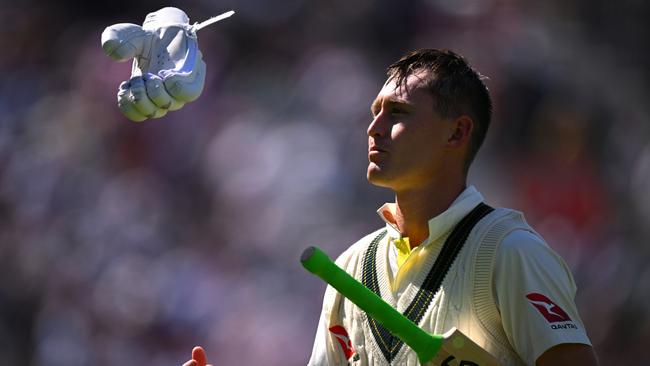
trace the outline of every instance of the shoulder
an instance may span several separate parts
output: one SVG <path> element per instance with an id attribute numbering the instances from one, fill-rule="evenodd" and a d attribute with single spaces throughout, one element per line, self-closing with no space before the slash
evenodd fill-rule
<path id="1" fill-rule="evenodd" d="M 524 229 L 520 228 L 512 231 L 503 237 L 497 252 L 497 260 L 502 262 L 538 262 L 542 264 L 564 267 L 566 266 L 563 259 L 546 243 L 542 237 L 531 229 Z"/>
<path id="2" fill-rule="evenodd" d="M 568 277 L 572 282 L 572 276 L 569 268 L 563 258 L 550 247 L 540 234 L 535 231 L 526 221 L 522 213 L 513 209 L 499 208 L 494 210 L 498 217 L 495 219 L 492 227 L 497 229 L 501 235 L 497 235 L 496 252 L 494 260 L 494 270 L 497 275 L 501 272 L 509 278 L 513 275 L 523 275 L 527 277 Z"/>
<path id="3" fill-rule="evenodd" d="M 541 235 L 536 232 L 526 221 L 523 214 L 516 210 L 505 208 L 497 208 L 488 216 L 487 230 L 492 232 L 493 236 L 498 243 L 497 250 L 497 258 L 502 257 L 533 256 L 548 256 L 561 259 L 548 245 Z"/>
<path id="4" fill-rule="evenodd" d="M 351 263 L 357 262 L 363 255 L 371 243 L 382 234 L 385 230 L 385 228 L 381 228 L 365 236 L 353 244 L 340 255 L 338 257 L 335 262 L 338 266 L 345 269 L 349 267 Z"/>
<path id="5" fill-rule="evenodd" d="M 550 248 L 544 240 L 536 233 L 530 230 L 523 229 L 519 228 L 512 231 L 503 237 L 499 247 L 499 251 L 500 255 L 510 255 L 508 256 L 526 254 L 546 253 L 550 251 Z"/>
<path id="6" fill-rule="evenodd" d="M 496 207 L 478 222 L 473 232 L 475 236 L 480 238 L 484 241 L 486 240 L 495 244 L 502 241 L 505 236 L 511 232 L 518 229 L 523 229 L 533 231 L 526 221 L 523 214 L 520 212 L 512 209 L 500 207 Z"/>
<path id="7" fill-rule="evenodd" d="M 353 244 L 335 259 L 335 264 L 353 277 L 357 278 L 362 268 L 362 260 L 365 252 L 374 239 L 380 236 L 385 229 L 381 228 L 365 236 Z M 326 290 L 324 304 L 324 309 L 330 309 L 326 311 L 332 311 L 331 309 L 337 307 L 341 300 L 341 296 L 333 287 L 328 285 Z"/>
<path id="8" fill-rule="evenodd" d="M 552 287 L 554 291 L 565 292 L 571 296 L 575 294 L 576 286 L 570 269 L 562 257 L 553 250 L 544 240 L 541 236 L 532 230 L 516 229 L 506 235 L 502 240 L 497 251 L 494 265 L 494 273 L 496 281 L 506 281 L 510 287 L 517 283 L 531 291 L 539 288 Z"/>

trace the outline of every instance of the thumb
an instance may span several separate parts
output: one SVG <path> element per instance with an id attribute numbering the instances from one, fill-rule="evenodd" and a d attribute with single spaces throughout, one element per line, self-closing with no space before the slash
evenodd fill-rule
<path id="1" fill-rule="evenodd" d="M 193 348 L 192 353 L 192 359 L 196 361 L 197 362 L 197 366 L 206 366 L 207 360 L 207 358 L 205 352 L 203 348 L 199 346 Z"/>
<path id="2" fill-rule="evenodd" d="M 148 32 L 143 30 L 141 26 L 129 23 L 119 23 L 108 27 L 104 30 L 101 37 L 102 47 L 105 53 L 110 57 L 118 61 L 125 61 L 139 56 L 143 53 L 145 44 L 152 35 Z"/>

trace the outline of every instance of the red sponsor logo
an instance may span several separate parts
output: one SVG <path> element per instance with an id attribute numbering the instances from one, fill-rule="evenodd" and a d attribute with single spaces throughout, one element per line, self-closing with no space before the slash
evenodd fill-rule
<path id="1" fill-rule="evenodd" d="M 336 325 L 329 328 L 330 331 L 340 344 L 345 355 L 346 359 L 350 359 L 354 353 L 354 349 L 352 345 L 351 341 L 345 328 L 339 325 Z"/>
<path id="2" fill-rule="evenodd" d="M 553 323 L 571 321 L 570 317 L 569 317 L 565 311 L 547 297 L 541 294 L 537 293 L 531 293 L 525 296 L 530 302 L 544 317 L 549 323 Z"/>

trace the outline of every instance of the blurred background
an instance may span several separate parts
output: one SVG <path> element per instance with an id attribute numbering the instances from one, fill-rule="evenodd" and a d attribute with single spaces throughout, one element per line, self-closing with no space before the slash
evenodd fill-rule
<path id="1" fill-rule="evenodd" d="M 650 3 L 643 1 L 609 1 L 423 0 L 417 1 L 193 0 L 182 3 L 113 0 L 104 4 L 78 1 L 0 0 L 0 339 L 1 365 L 179 365 L 189 358 L 192 345 L 203 344 L 215 365 L 305 365 L 310 354 L 325 285 L 299 267 L 301 249 L 316 244 L 335 257 L 360 237 L 383 225 L 373 211 L 393 196 L 366 183 L 366 128 L 370 120 L 369 105 L 384 81 L 386 66 L 408 50 L 424 47 L 451 48 L 463 54 L 485 75 L 495 103 L 494 123 L 469 179 L 492 204 L 523 210 L 528 220 L 569 263 L 579 287 L 576 301 L 603 365 L 650 364 L 650 173 L 650 51 L 648 47 Z M 130 62 L 116 63 L 103 54 L 99 39 L 104 27 L 121 22 L 142 23 L 146 14 L 169 4 L 184 9 L 193 23 L 234 8 L 236 16 L 200 32 L 199 43 L 209 70 L 202 98 L 163 118 L 138 124 L 126 120 L 116 107 L 116 87 L 130 75 Z"/>

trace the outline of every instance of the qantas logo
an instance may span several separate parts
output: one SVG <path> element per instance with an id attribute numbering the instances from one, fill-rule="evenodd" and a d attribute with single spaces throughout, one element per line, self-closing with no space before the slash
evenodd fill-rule
<path id="1" fill-rule="evenodd" d="M 566 322 L 571 320 L 565 311 L 545 296 L 541 294 L 537 293 L 531 293 L 525 296 L 530 302 L 544 317 L 549 323 Z"/>
<path id="2" fill-rule="evenodd" d="M 350 359 L 354 353 L 354 349 L 352 346 L 351 341 L 345 328 L 339 325 L 336 325 L 329 328 L 330 331 L 340 344 L 345 355 L 346 359 Z"/>

